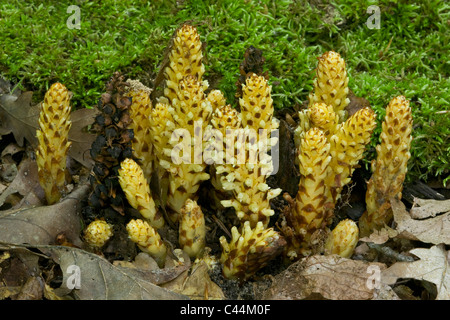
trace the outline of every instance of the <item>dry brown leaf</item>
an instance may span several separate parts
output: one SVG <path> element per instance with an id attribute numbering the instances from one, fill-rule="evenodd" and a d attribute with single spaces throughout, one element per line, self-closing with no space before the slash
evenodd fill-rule
<path id="1" fill-rule="evenodd" d="M 386 242 L 390 239 L 393 238 L 398 235 L 397 231 L 387 226 L 386 226 L 380 230 L 376 230 L 372 232 L 369 236 L 358 239 L 363 242 L 369 242 L 377 244 L 382 244 Z"/>
<path id="2" fill-rule="evenodd" d="M 16 210 L 11 210 L 0 212 L 0 242 L 19 244 L 27 243 L 30 244 L 52 244 L 58 234 L 63 233 L 67 239 L 76 245 L 81 245 L 82 243 L 79 237 L 81 230 L 81 226 L 79 214 L 81 207 L 81 200 L 87 196 L 90 188 L 88 185 L 80 185 L 62 201 L 50 206 L 42 206 L 23 208 Z"/>
<path id="3" fill-rule="evenodd" d="M 164 268 L 159 268 L 157 262 L 151 257 L 146 253 L 141 252 L 135 257 L 135 261 L 131 262 L 125 261 L 118 261 L 114 263 L 114 266 L 127 273 L 143 279 L 157 285 L 161 285 L 165 283 L 169 282 L 175 279 L 180 276 L 183 272 L 189 269 L 191 265 L 189 259 L 185 260 L 188 262 L 181 264 L 176 264 L 169 265 L 167 262 Z M 167 257 L 167 260 L 172 258 Z"/>
<path id="4" fill-rule="evenodd" d="M 394 264 L 387 269 L 382 271 L 381 276 L 381 281 L 388 285 L 394 285 L 399 278 L 413 278 L 419 280 L 425 280 L 435 284 L 437 289 L 437 300 L 450 300 L 450 282 L 449 263 L 447 257 L 448 254 L 443 244 L 439 244 L 428 249 L 419 248 L 409 251 L 421 259 L 413 262 L 398 262 Z"/>
<path id="5" fill-rule="evenodd" d="M 36 161 L 26 158 L 20 163 L 17 175 L 9 186 L 0 194 L 0 206 L 9 202 L 8 198 L 15 194 L 19 194 L 20 198 L 18 203 L 10 203 L 13 209 L 19 209 L 20 207 L 35 206 L 42 205 L 44 201 L 45 197 L 44 191 L 40 185 L 38 177 L 38 171 Z"/>
<path id="6" fill-rule="evenodd" d="M 33 92 L 25 92 L 17 96 L 9 94 L 0 95 L 0 135 L 5 135 L 11 133 L 13 133 L 15 140 L 20 147 L 24 146 L 24 140 L 26 140 L 34 146 L 37 144 L 36 131 L 38 129 L 39 105 L 31 106 L 32 96 Z"/>
<path id="7" fill-rule="evenodd" d="M 405 206 L 402 201 L 395 199 L 391 199 L 391 206 L 393 211 L 394 219 L 397 224 L 396 230 L 398 231 L 400 237 L 412 240 L 418 240 L 426 243 L 439 244 L 441 243 L 450 244 L 450 233 L 447 231 L 450 230 L 450 211 L 440 215 L 430 218 L 421 220 L 413 219 L 407 211 Z M 440 202 L 444 200 L 434 200 Z"/>
<path id="8" fill-rule="evenodd" d="M 410 211 L 410 214 L 413 219 L 423 219 L 431 217 L 435 217 L 438 213 L 446 213 L 450 212 L 450 199 L 446 200 L 422 199 L 418 198 L 414 198 L 413 206 Z"/>
<path id="9" fill-rule="evenodd" d="M 163 285 L 163 287 L 186 296 L 194 300 L 221 300 L 225 299 L 225 295 L 220 287 L 210 279 L 208 272 L 209 269 L 205 261 L 201 260 L 192 266 L 191 270 L 187 270 L 175 280 Z"/>
<path id="10" fill-rule="evenodd" d="M 90 155 L 91 146 L 97 135 L 88 132 L 87 128 L 95 121 L 95 117 L 98 113 L 97 109 L 86 109 L 79 109 L 72 112 L 70 116 L 72 123 L 71 128 L 69 132 L 69 139 L 72 143 L 72 144 L 69 150 L 69 156 L 71 157 L 89 169 L 93 166 L 93 161 Z"/>
<path id="11" fill-rule="evenodd" d="M 39 277 L 32 277 L 28 278 L 26 282 L 22 287 L 16 298 L 18 300 L 42 300 L 42 299 L 44 295 L 44 281 L 41 277 L 37 276 Z"/>
<path id="12" fill-rule="evenodd" d="M 175 293 L 152 283 L 139 275 L 135 274 L 126 268 L 118 268 L 102 257 L 98 255 L 76 248 L 71 247 L 51 246 L 37 246 L 41 251 L 52 258 L 55 262 L 59 264 L 63 274 L 62 284 L 60 290 L 53 290 L 59 296 L 64 296 L 63 291 L 67 294 L 71 292 L 75 299 L 86 300 L 182 300 L 187 298 L 180 294 Z M 75 288 L 74 276 L 79 277 L 79 282 Z"/>
<path id="13" fill-rule="evenodd" d="M 276 276 L 271 287 L 263 294 L 262 299 L 288 300 L 307 299 L 319 295 L 326 299 L 339 300 L 359 300 L 376 299 L 387 296 L 392 297 L 393 295 L 386 286 L 377 289 L 376 286 L 370 285 L 375 270 L 381 271 L 387 267 L 383 264 L 379 263 L 373 263 L 343 258 L 336 255 L 315 255 L 303 259 L 293 264 L 280 274 Z"/>

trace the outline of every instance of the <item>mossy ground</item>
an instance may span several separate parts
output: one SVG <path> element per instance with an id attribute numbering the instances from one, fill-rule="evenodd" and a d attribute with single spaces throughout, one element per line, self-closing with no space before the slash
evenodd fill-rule
<path id="1" fill-rule="evenodd" d="M 235 1 L 231 0 L 189 1 L 154 0 L 150 1 L 45 1 L 41 0 L 11 1 L 0 3 L 0 74 L 23 89 L 32 90 L 36 101 L 40 101 L 51 84 L 57 81 L 64 83 L 74 94 L 72 101 L 74 108 L 93 107 L 104 88 L 104 84 L 114 71 L 120 71 L 149 85 L 157 73 L 166 47 L 175 29 L 187 20 L 198 27 L 202 39 L 205 43 L 206 71 L 211 87 L 223 90 L 230 103 L 234 102 L 235 82 L 238 76 L 238 69 L 246 48 L 252 45 L 263 50 L 272 85 L 275 106 L 279 109 L 293 107 L 303 102 L 312 88 L 313 74 L 317 57 L 327 50 L 338 51 L 346 60 L 350 77 L 350 86 L 356 95 L 366 98 L 377 113 L 379 122 L 383 120 L 385 107 L 393 96 L 402 95 L 411 100 L 414 120 L 414 137 L 408 179 L 449 180 L 450 144 L 450 115 L 449 43 L 450 5 L 445 1 L 432 0 L 422 1 L 391 0 L 371 1 L 332 1 L 326 0 L 300 1 Z M 380 7 L 380 29 L 370 29 L 365 23 L 373 13 L 366 13 L 370 4 Z M 66 22 L 74 12 L 66 11 L 71 4 L 80 7 L 80 29 L 69 29 Z M 373 148 L 377 141 L 380 129 L 378 129 L 368 150 L 366 164 L 374 155 Z"/>

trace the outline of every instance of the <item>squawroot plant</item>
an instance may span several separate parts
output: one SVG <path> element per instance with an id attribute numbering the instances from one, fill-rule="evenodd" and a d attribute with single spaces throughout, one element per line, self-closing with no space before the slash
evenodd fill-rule
<path id="1" fill-rule="evenodd" d="M 334 209 L 344 186 L 351 182 L 351 177 L 358 163 L 362 159 L 365 147 L 370 141 L 372 133 L 376 126 L 376 114 L 368 107 L 359 110 L 346 120 L 345 108 L 348 103 L 348 79 L 345 67 L 345 63 L 338 53 L 328 52 L 319 58 L 316 76 L 314 83 L 314 91 L 310 94 L 309 107 L 299 113 L 300 122 L 295 134 L 299 154 L 298 159 L 301 175 L 298 192 L 294 201 L 288 197 L 293 209 L 285 214 L 286 220 L 283 225 L 283 231 L 290 243 L 285 254 L 292 259 L 313 254 L 323 251 L 323 245 L 334 214 Z"/>
<path id="2" fill-rule="evenodd" d="M 372 231 L 381 229 L 385 225 L 389 223 L 393 215 L 389 200 L 392 198 L 401 199 L 402 195 L 403 184 L 407 171 L 407 164 L 410 157 L 410 147 L 412 139 L 412 115 L 408 100 L 403 96 L 399 96 L 392 99 L 386 109 L 386 115 L 382 124 L 381 143 L 376 147 L 377 155 L 377 159 L 372 161 L 372 175 L 367 185 L 366 200 L 366 211 L 358 222 L 363 236 L 369 235 Z"/>
<path id="3" fill-rule="evenodd" d="M 336 254 L 347 258 L 351 257 L 360 235 L 366 235 L 388 223 L 392 216 L 388 199 L 401 198 L 402 184 L 405 177 L 411 140 L 412 118 L 408 101 L 402 96 L 394 98 L 388 105 L 381 135 L 381 144 L 377 146 L 377 159 L 372 162 L 373 175 L 368 183 L 366 196 L 367 210 L 359 221 L 360 231 L 355 221 L 344 219 L 331 230 L 335 209 L 344 187 L 349 184 L 376 126 L 376 113 L 369 107 L 362 108 L 348 117 L 346 110 L 349 100 L 348 78 L 345 62 L 337 52 L 329 51 L 320 57 L 308 107 L 299 112 L 299 122 L 294 134 L 300 175 L 298 191 L 294 199 L 284 194 L 290 205 L 278 216 L 271 203 L 283 190 L 269 186 L 268 177 L 275 169 L 277 138 L 272 134 L 280 125 L 275 116 L 270 82 L 260 63 L 256 64 L 259 74 L 244 70 L 238 82 L 238 109 L 228 104 L 222 91 L 210 89 L 207 81 L 202 78 L 204 74 L 202 43 L 195 27 L 185 24 L 176 31 L 164 70 L 164 94 L 151 101 L 150 90 L 136 80 L 125 81 L 122 75 L 115 73 L 98 103 L 99 113 L 91 129 L 98 135 L 90 151 L 95 163 L 89 179 L 92 189 L 83 215 L 88 222 L 83 238 L 90 248 L 100 251 L 113 235 L 114 223 L 124 226 L 130 240 L 156 260 L 163 268 L 173 249 L 165 241 L 168 229 L 174 227 L 178 235 L 176 244 L 192 259 L 211 260 L 207 239 L 213 210 L 225 220 L 221 227 L 231 229 L 230 236 L 218 235 L 221 251 L 213 253 L 221 259 L 223 277 L 243 282 L 250 279 L 263 267 L 283 252 L 287 262 L 314 254 Z M 57 201 L 64 191 L 63 160 L 71 143 L 61 135 L 70 128 L 67 90 L 59 83 L 50 89 L 43 105 L 38 136 L 40 143 L 37 152 L 40 178 L 50 203 Z M 54 180 L 40 177 L 51 173 L 49 163 L 59 163 Z M 51 147 L 55 140 L 62 149 Z M 48 157 L 56 152 L 56 161 Z M 265 61 L 258 55 L 259 63 Z"/>
<path id="4" fill-rule="evenodd" d="M 46 199 L 48 204 L 52 204 L 56 202 L 66 193 L 65 189 L 66 163 L 68 151 L 71 145 L 69 138 L 69 131 L 71 126 L 70 115 L 71 109 L 68 90 L 65 86 L 59 83 L 54 83 L 47 92 L 43 101 L 39 119 L 39 129 L 36 133 L 38 140 L 38 146 L 36 152 L 36 159 L 38 167 L 38 174 L 40 183 L 44 190 Z"/>

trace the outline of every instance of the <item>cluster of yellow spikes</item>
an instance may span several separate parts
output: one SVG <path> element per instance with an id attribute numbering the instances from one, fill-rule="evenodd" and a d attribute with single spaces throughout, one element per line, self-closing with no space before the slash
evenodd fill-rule
<path id="1" fill-rule="evenodd" d="M 160 186 L 167 186 L 167 198 L 161 206 L 167 207 L 171 224 L 179 224 L 179 245 L 193 259 L 204 256 L 206 241 L 205 215 L 197 202 L 199 187 L 203 181 L 210 180 L 213 187 L 209 192 L 213 207 L 220 209 L 232 208 L 240 224 L 231 228 L 231 240 L 221 236 L 223 274 L 228 278 L 245 280 L 251 277 L 264 265 L 284 250 L 284 255 L 292 259 L 317 253 L 337 254 L 350 258 L 361 233 L 365 235 L 384 226 L 393 217 L 388 199 L 394 197 L 401 198 L 402 183 L 405 177 L 411 139 L 412 116 L 408 101 L 402 96 L 396 97 L 389 103 L 382 127 L 381 144 L 377 146 L 377 159 L 372 162 L 373 175 L 369 182 L 366 196 L 367 210 L 359 221 L 360 228 L 351 220 L 343 220 L 330 232 L 335 207 L 345 185 L 349 183 L 376 126 L 376 115 L 370 107 L 361 109 L 348 118 L 346 111 L 348 103 L 348 77 L 344 61 L 337 52 L 327 52 L 319 58 L 313 92 L 309 96 L 309 107 L 299 112 L 299 123 L 295 133 L 295 140 L 300 174 L 299 189 L 294 199 L 287 197 L 291 208 L 284 213 L 279 232 L 269 226 L 270 219 L 274 214 L 269 202 L 281 193 L 282 189 L 271 189 L 266 180 L 273 170 L 270 148 L 277 142 L 270 133 L 278 128 L 278 122 L 273 115 L 274 111 L 270 85 L 265 77 L 250 73 L 242 85 L 242 96 L 239 101 L 240 112 L 228 105 L 220 90 L 208 90 L 208 82 L 202 79 L 205 69 L 203 64 L 202 43 L 195 27 L 184 24 L 175 34 L 164 71 L 165 81 L 164 94 L 158 98 L 153 107 L 150 97 L 151 91 L 137 81 L 129 80 L 128 96 L 132 98 L 130 129 L 134 130 L 133 148 L 135 160 L 127 159 L 120 164 L 119 181 L 130 205 L 140 213 L 141 217 L 132 220 L 125 226 L 130 238 L 162 266 L 169 249 L 157 231 L 168 225 L 152 196 L 150 181 L 156 176 Z M 36 153 L 40 181 L 49 204 L 57 202 L 65 193 L 65 162 L 70 143 L 67 137 L 71 125 L 68 90 L 59 83 L 50 87 L 43 102 L 37 135 L 39 143 Z M 105 220 L 95 220 L 85 230 L 84 238 L 92 247 L 101 248 L 112 235 L 112 227 Z M 259 149 L 263 144 L 268 148 L 264 153 Z"/>

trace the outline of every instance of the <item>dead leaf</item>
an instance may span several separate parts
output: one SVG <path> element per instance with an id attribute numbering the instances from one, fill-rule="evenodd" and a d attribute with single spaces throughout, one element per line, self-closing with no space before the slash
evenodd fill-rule
<path id="1" fill-rule="evenodd" d="M 422 199 L 418 198 L 414 198 L 413 206 L 410 211 L 410 214 L 413 219 L 423 219 L 431 217 L 435 217 L 437 214 L 442 213 L 450 212 L 450 199 L 446 200 Z"/>
<path id="2" fill-rule="evenodd" d="M 93 142 L 96 138 L 96 135 L 89 132 L 87 129 L 95 120 L 95 116 L 99 113 L 97 109 L 86 109 L 79 109 L 72 112 L 70 116 L 72 123 L 71 128 L 69 132 L 69 139 L 72 143 L 72 144 L 69 150 L 69 156 L 71 157 L 89 169 L 91 169 L 93 165 L 93 161 L 90 155 L 89 151 Z"/>
<path id="3" fill-rule="evenodd" d="M 450 233 L 447 231 L 450 230 L 450 211 L 440 215 L 430 218 L 421 220 L 413 219 L 407 211 L 405 206 L 402 201 L 395 199 L 391 199 L 391 206 L 393 211 L 394 219 L 397 224 L 396 229 L 399 233 L 398 237 L 414 240 L 418 240 L 426 243 L 439 244 L 441 243 L 450 244 Z M 436 200 L 436 202 L 442 202 L 442 200 Z"/>
<path id="4" fill-rule="evenodd" d="M 436 299 L 439 300 L 450 300 L 450 284 L 449 263 L 447 259 L 447 252 L 443 244 L 439 244 L 428 249 L 418 248 L 409 251 L 420 259 L 420 260 L 412 262 L 398 262 L 394 264 L 387 269 L 382 271 L 381 276 L 381 281 L 388 285 L 394 285 L 399 278 L 413 278 L 419 280 L 425 280 L 435 284 L 438 292 Z"/>
<path id="5" fill-rule="evenodd" d="M 339 300 L 360 300 L 375 299 L 385 296 L 392 296 L 392 293 L 380 292 L 382 291 L 391 290 L 385 286 L 378 289 L 370 284 L 375 270 L 381 271 L 386 268 L 385 264 L 368 262 L 343 258 L 336 255 L 315 255 L 295 262 L 284 271 L 276 276 L 271 287 L 263 294 L 262 299 L 289 300 L 305 299 L 319 295 L 326 299 Z"/>
<path id="6" fill-rule="evenodd" d="M 135 261 L 131 262 L 119 261 L 114 263 L 114 266 L 128 274 L 138 277 L 157 285 L 161 285 L 170 281 L 176 278 L 186 270 L 190 268 L 190 259 L 187 263 L 170 266 L 167 266 L 167 262 L 165 268 L 160 269 L 157 264 L 155 260 L 145 253 L 141 252 L 135 257 Z"/>
<path id="7" fill-rule="evenodd" d="M 54 261 L 58 263 L 63 273 L 63 279 L 61 289 L 57 294 L 61 297 L 60 292 L 65 290 L 68 293 L 72 291 L 72 295 L 77 299 L 84 300 L 175 300 L 183 300 L 187 298 L 180 294 L 175 293 L 154 284 L 138 275 L 128 272 L 129 270 L 122 268 L 118 268 L 105 259 L 97 255 L 77 248 L 56 246 L 37 246 L 43 253 L 51 257 Z M 72 288 L 74 276 L 80 276 L 79 288 Z"/>
<path id="8" fill-rule="evenodd" d="M 24 140 L 27 140 L 33 146 L 37 146 L 36 130 L 38 129 L 39 105 L 31 106 L 33 92 L 28 91 L 21 94 L 17 97 L 15 95 L 5 94 L 0 96 L 0 135 L 5 135 L 11 133 L 13 133 L 15 140 L 20 147 L 24 146 Z"/>
<path id="9" fill-rule="evenodd" d="M 32 106 L 31 104 L 33 92 L 24 92 L 18 96 L 7 94 L 0 95 L 0 136 L 12 133 L 17 143 L 20 147 L 24 147 L 24 140 L 26 140 L 31 144 L 34 149 L 37 145 L 36 131 L 39 129 L 38 123 L 40 108 L 40 104 Z M 69 140 L 73 142 L 68 155 L 88 168 L 91 168 L 93 163 L 89 153 L 92 143 L 95 139 L 95 135 L 88 132 L 87 127 L 93 123 L 98 112 L 96 109 L 86 109 L 74 110 L 71 115 L 72 126 L 69 132 Z"/>
<path id="10" fill-rule="evenodd" d="M 20 163 L 17 174 L 11 184 L 4 190 L 0 196 L 0 206 L 8 202 L 9 197 L 15 194 L 19 194 L 21 197 L 20 203 L 11 203 L 13 209 L 19 209 L 20 207 L 24 207 L 34 205 L 38 206 L 43 204 L 45 197 L 44 192 L 39 182 L 37 166 L 36 161 L 26 158 Z"/>
<path id="11" fill-rule="evenodd" d="M 379 230 L 376 230 L 372 232 L 369 236 L 358 239 L 363 242 L 369 242 L 377 244 L 382 244 L 386 242 L 390 239 L 395 237 L 399 234 L 398 233 L 397 231 L 387 226 Z"/>
<path id="12" fill-rule="evenodd" d="M 78 213 L 81 208 L 81 200 L 86 197 L 90 189 L 89 185 L 80 185 L 76 189 L 60 202 L 49 206 L 42 206 L 23 208 L 16 210 L 11 210 L 0 212 L 0 242 L 19 244 L 27 243 L 30 244 L 52 244 L 58 234 L 63 233 L 69 241 L 76 245 L 81 245 L 82 243 L 79 237 L 81 230 L 80 218 Z"/>
<path id="13" fill-rule="evenodd" d="M 44 293 L 44 280 L 40 277 L 30 277 L 21 289 L 16 299 L 19 300 L 42 300 Z"/>
<path id="14" fill-rule="evenodd" d="M 194 264 L 190 270 L 186 270 L 184 273 L 174 280 L 168 283 L 163 285 L 163 287 L 186 296 L 194 300 L 221 300 L 225 299 L 225 295 L 220 287 L 210 279 L 208 272 L 209 268 L 203 259 Z"/>

